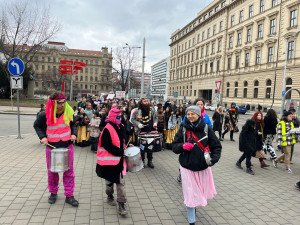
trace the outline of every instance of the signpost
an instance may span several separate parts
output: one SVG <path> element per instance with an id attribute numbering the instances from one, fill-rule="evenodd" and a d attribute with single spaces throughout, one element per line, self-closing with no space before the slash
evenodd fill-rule
<path id="1" fill-rule="evenodd" d="M 22 60 L 18 58 L 12 58 L 8 63 L 8 70 L 12 76 L 11 79 L 11 89 L 16 89 L 17 91 L 17 98 L 18 124 L 18 135 L 17 139 L 22 139 L 20 131 L 20 119 L 19 100 L 19 90 L 22 89 L 23 89 L 23 77 L 21 77 L 22 73 L 24 72 L 25 66 Z"/>

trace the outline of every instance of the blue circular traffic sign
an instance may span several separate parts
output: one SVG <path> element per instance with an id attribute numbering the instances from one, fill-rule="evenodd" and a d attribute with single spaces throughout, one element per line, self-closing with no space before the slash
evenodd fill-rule
<path id="1" fill-rule="evenodd" d="M 11 75 L 15 76 L 19 76 L 20 75 L 24 72 L 24 68 L 25 68 L 24 64 L 22 60 L 18 58 L 13 58 L 9 61 L 8 65 L 8 69 L 11 74 Z"/>

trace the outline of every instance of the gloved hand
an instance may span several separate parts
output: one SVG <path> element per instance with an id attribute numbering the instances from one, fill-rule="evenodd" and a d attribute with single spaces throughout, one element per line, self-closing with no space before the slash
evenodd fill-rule
<path id="1" fill-rule="evenodd" d="M 183 145 L 183 149 L 189 151 L 195 146 L 191 143 L 184 143 Z"/>
<path id="2" fill-rule="evenodd" d="M 154 129 L 158 128 L 157 127 L 157 123 L 154 123 L 153 126 Z"/>
<path id="3" fill-rule="evenodd" d="M 138 127 L 139 128 L 141 129 L 145 126 L 143 124 L 139 124 Z"/>

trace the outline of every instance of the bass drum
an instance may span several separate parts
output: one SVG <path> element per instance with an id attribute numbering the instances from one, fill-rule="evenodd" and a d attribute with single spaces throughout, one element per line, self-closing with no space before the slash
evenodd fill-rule
<path id="1" fill-rule="evenodd" d="M 133 147 L 128 147 L 126 150 L 125 157 L 126 155 L 126 161 L 127 167 L 129 172 L 137 172 L 141 170 L 144 166 L 143 162 L 141 158 L 140 148 L 139 148 L 135 146 Z"/>
<path id="2" fill-rule="evenodd" d="M 50 171 L 55 173 L 64 172 L 68 170 L 69 170 L 69 155 L 70 149 L 66 148 L 57 148 L 51 150 L 51 160 Z"/>

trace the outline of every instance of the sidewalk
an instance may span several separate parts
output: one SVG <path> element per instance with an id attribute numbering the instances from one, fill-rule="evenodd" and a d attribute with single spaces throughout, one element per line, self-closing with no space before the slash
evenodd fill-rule
<path id="1" fill-rule="evenodd" d="M 75 147 L 74 167 L 75 171 L 75 197 L 79 200 L 80 204 L 78 208 L 74 208 L 64 203 L 65 198 L 63 194 L 62 174 L 60 174 L 60 188 L 57 202 L 53 205 L 48 204 L 47 175 L 44 149 L 35 134 L 23 135 L 23 139 L 16 139 L 16 136 L 0 137 L 0 224 L 85 224 L 109 225 L 124 224 L 144 225 L 148 224 L 183 225 L 188 224 L 181 187 L 176 181 L 179 166 L 177 156 L 171 150 L 165 150 L 154 154 L 155 169 L 145 168 L 137 173 L 127 173 L 126 178 L 126 188 L 128 203 L 128 214 L 126 218 L 116 215 L 117 207 L 106 204 L 105 183 L 95 174 L 96 154 L 91 152 L 89 147 L 83 148 Z M 266 169 L 260 169 L 258 159 L 252 158 L 256 175 L 252 176 L 235 167 L 235 162 L 241 154 L 238 150 L 238 142 L 230 142 L 228 134 L 223 143 L 223 150 L 220 162 L 212 168 L 218 195 L 213 199 L 208 201 L 207 207 L 197 207 L 197 224 L 242 224 L 247 225 L 258 224 L 299 224 L 300 218 L 299 200 L 300 192 L 292 186 L 300 179 L 300 154 L 296 146 L 292 168 L 295 174 L 290 175 L 285 172 L 283 164 L 279 164 L 278 168 L 270 167 Z M 272 163 L 267 159 L 267 165 Z M 234 139 L 238 139 L 236 133 Z"/>
<path id="2" fill-rule="evenodd" d="M 20 107 L 20 115 L 36 115 L 40 110 L 40 108 L 24 107 Z M 13 108 L 10 106 L 0 106 L 0 114 L 17 114 L 17 107 L 18 106 L 14 105 Z"/>

